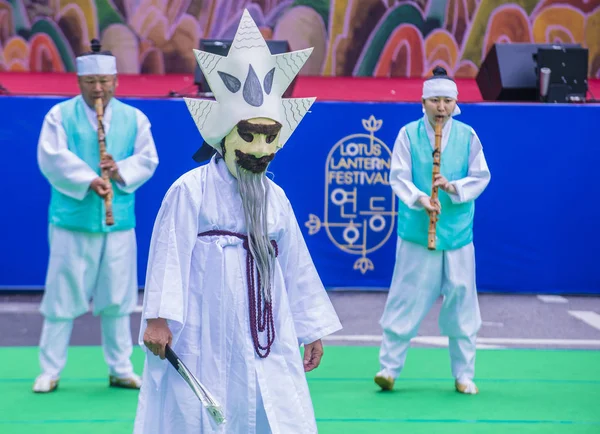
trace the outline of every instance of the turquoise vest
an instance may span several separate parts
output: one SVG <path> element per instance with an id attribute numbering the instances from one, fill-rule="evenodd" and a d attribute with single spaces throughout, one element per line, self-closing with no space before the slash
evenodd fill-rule
<path id="1" fill-rule="evenodd" d="M 135 195 L 124 193 L 112 181 L 113 189 L 112 209 L 115 223 L 111 226 L 105 225 L 105 213 L 104 200 L 90 189 L 84 199 L 80 201 L 63 194 L 52 187 L 49 217 L 49 223 L 71 230 L 100 233 L 131 229 L 135 227 L 136 222 L 134 209 L 135 205 Z M 97 133 L 91 124 L 85 111 L 84 100 L 80 95 L 60 104 L 62 123 L 66 132 L 68 149 L 88 164 L 90 168 L 100 175 L 100 157 Z M 115 161 L 119 161 L 133 155 L 135 142 L 137 134 L 137 123 L 135 109 L 113 98 L 110 103 L 112 112 L 110 128 L 106 137 L 107 152 L 112 155 Z"/>
<path id="2" fill-rule="evenodd" d="M 473 238 L 474 201 L 461 204 L 454 204 L 448 194 L 438 188 L 438 195 L 441 205 L 441 211 L 436 229 L 436 250 L 450 250 L 462 247 L 471 242 Z M 433 149 L 427 134 L 424 117 L 407 125 L 406 130 L 410 143 L 413 182 L 418 189 L 430 195 L 432 187 Z M 440 172 L 450 182 L 466 177 L 468 173 L 468 164 L 472 131 L 469 126 L 453 119 L 447 145 L 442 152 Z M 398 215 L 398 234 L 402 239 L 427 246 L 429 222 L 429 215 L 423 210 L 414 210 L 407 207 L 403 202 L 399 200 Z"/>

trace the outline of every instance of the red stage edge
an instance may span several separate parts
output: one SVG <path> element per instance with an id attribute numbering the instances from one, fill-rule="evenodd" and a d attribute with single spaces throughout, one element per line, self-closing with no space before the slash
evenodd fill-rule
<path id="1" fill-rule="evenodd" d="M 415 78 L 330 77 L 313 76 L 298 76 L 292 97 L 317 97 L 317 101 L 394 102 L 415 102 L 420 100 L 423 79 Z M 72 73 L 6 72 L 0 72 L 0 94 L 32 96 L 73 96 L 79 93 L 76 75 Z M 197 96 L 197 88 L 192 74 L 138 75 L 120 74 L 117 95 L 122 97 L 165 98 L 186 96 L 193 97 Z M 459 102 L 485 102 L 474 79 L 456 79 L 459 91 Z M 600 79 L 590 79 L 588 99 L 600 103 Z"/>

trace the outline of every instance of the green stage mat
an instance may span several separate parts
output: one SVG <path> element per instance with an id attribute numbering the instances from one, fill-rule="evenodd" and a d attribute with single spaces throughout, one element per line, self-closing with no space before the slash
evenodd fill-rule
<path id="1" fill-rule="evenodd" d="M 600 351 L 510 350 L 479 350 L 477 354 L 477 383 L 481 393 L 475 397 L 455 393 L 450 371 L 448 351 L 444 349 L 412 348 L 409 353 L 406 367 L 393 392 L 380 392 L 372 378 L 378 369 L 378 347 L 327 347 L 321 367 L 308 375 L 320 434 L 395 433 L 503 433 L 554 433 L 567 434 L 600 433 Z M 108 388 L 107 370 L 100 347 L 70 347 L 69 359 L 57 392 L 45 395 L 33 394 L 31 390 L 33 380 L 38 373 L 37 349 L 29 347 L 2 347 L 0 353 L 0 432 L 10 434 L 106 433 L 117 434 L 131 433 L 137 402 L 137 391 Z M 139 373 L 143 362 L 143 352 L 136 347 L 133 360 Z"/>

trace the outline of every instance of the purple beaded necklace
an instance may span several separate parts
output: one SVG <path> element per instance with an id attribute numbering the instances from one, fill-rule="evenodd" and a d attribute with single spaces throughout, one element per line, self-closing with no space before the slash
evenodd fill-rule
<path id="1" fill-rule="evenodd" d="M 266 358 L 269 354 L 275 338 L 275 334 L 272 303 L 273 303 L 272 296 L 270 301 L 264 300 L 264 307 L 261 286 L 261 279 L 260 275 L 257 271 L 255 279 L 255 272 L 256 268 L 254 259 L 249 249 L 248 237 L 242 234 L 223 230 L 212 230 L 198 234 L 199 237 L 204 236 L 234 236 L 243 240 L 243 246 L 246 251 L 246 274 L 248 285 L 249 312 L 251 333 L 256 354 L 262 358 Z M 265 345 L 261 344 L 259 340 L 259 333 L 263 333 L 266 331 L 267 337 L 267 341 Z M 278 255 L 278 245 L 274 240 L 270 240 L 275 250 L 276 258 Z"/>

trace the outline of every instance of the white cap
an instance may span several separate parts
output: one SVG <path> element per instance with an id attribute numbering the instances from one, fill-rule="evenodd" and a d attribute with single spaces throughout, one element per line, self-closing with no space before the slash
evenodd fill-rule
<path id="1" fill-rule="evenodd" d="M 108 52 L 100 52 L 100 42 L 96 39 L 91 41 L 92 52 L 86 53 L 76 58 L 77 70 L 77 76 L 94 75 L 117 75 L 116 57 Z"/>
<path id="2" fill-rule="evenodd" d="M 116 58 L 110 55 L 94 54 L 90 54 L 88 55 L 81 56 L 76 59 L 77 65 L 77 76 L 94 75 L 117 75 Z"/>

